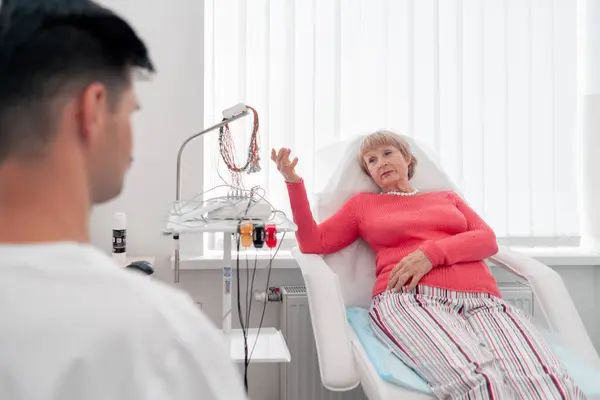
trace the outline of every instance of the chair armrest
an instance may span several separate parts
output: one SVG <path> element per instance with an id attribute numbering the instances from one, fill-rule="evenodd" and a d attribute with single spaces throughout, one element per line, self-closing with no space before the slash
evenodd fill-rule
<path id="1" fill-rule="evenodd" d="M 497 265 L 528 281 L 539 303 L 541 310 L 547 321 L 551 330 L 559 334 L 564 343 L 584 361 L 593 366 L 600 367 L 600 359 L 595 349 L 568 291 L 560 275 L 553 269 L 530 257 L 504 247 L 500 247 L 498 253 L 490 259 Z"/>
<path id="2" fill-rule="evenodd" d="M 329 267 L 321 256 L 313 254 L 304 254 L 297 248 L 293 248 L 292 253 L 299 265 L 305 281 L 312 325 L 318 356 L 322 384 L 331 391 L 348 391 L 358 386 L 360 381 L 355 365 L 346 316 L 346 311 L 339 285 L 337 276 Z"/>

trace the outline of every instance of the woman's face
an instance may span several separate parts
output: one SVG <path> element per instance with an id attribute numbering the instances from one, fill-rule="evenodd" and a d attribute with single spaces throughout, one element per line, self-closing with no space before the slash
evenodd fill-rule
<path id="1" fill-rule="evenodd" d="M 407 160 L 399 149 L 392 145 L 384 145 L 367 151 L 363 156 L 363 159 L 370 175 L 377 185 L 384 190 L 397 190 L 399 183 L 408 181 L 408 170 L 411 160 Z"/>

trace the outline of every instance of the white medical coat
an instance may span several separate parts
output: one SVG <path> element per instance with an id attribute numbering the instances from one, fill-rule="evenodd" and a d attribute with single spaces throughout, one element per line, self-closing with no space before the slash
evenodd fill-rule
<path id="1" fill-rule="evenodd" d="M 186 294 L 141 275 L 119 268 L 109 257 L 90 246 L 71 243 L 40 245 L 0 246 L 0 399 L 15 400 L 229 400 L 246 399 L 239 374 L 229 357 L 229 352 L 220 333 Z"/>

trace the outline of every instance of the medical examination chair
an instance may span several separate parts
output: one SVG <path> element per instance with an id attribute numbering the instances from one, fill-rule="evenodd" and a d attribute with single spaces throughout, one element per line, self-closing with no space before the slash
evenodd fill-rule
<path id="1" fill-rule="evenodd" d="M 300 267 L 305 281 L 322 382 L 331 391 L 349 391 L 360 384 L 369 400 L 405 399 L 416 400 L 433 398 L 427 384 L 387 350 L 387 359 L 379 347 L 379 361 L 373 358 L 375 336 L 369 332 L 367 313 L 371 299 L 371 292 L 375 279 L 375 256 L 363 240 L 358 240 L 350 246 L 334 254 L 328 255 L 302 254 L 298 248 L 293 249 L 293 255 Z M 499 252 L 488 261 L 510 272 L 530 285 L 539 306 L 536 312 L 541 312 L 547 323 L 547 330 L 559 343 L 559 350 L 570 357 L 570 373 L 574 368 L 587 382 L 589 398 L 600 398 L 600 390 L 588 389 L 597 380 L 600 386 L 600 360 L 568 292 L 559 274 L 544 264 L 507 248 L 500 247 Z M 318 194 L 313 204 L 316 221 L 321 221 L 335 213 L 350 197 L 359 192 L 379 192 L 378 188 L 361 170 L 357 157 L 361 137 L 328 146 L 316 154 L 317 175 L 321 182 L 315 182 Z M 411 183 L 422 192 L 447 190 L 459 191 L 444 172 L 433 155 L 423 146 L 418 145 L 413 139 L 405 136 L 419 162 Z M 362 321 L 348 317 L 361 314 Z"/>

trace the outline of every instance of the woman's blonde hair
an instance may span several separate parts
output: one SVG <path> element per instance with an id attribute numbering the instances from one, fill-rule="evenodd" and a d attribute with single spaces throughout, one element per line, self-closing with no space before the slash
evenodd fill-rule
<path id="1" fill-rule="evenodd" d="M 398 149 L 409 163 L 408 170 L 408 179 L 410 180 L 414 176 L 417 159 L 413 154 L 407 141 L 398 134 L 388 131 L 377 131 L 365 137 L 360 145 L 359 156 L 359 161 L 364 172 L 368 175 L 370 175 L 365 161 L 364 160 L 364 155 L 369 151 L 375 148 L 383 146 L 393 146 Z"/>

